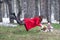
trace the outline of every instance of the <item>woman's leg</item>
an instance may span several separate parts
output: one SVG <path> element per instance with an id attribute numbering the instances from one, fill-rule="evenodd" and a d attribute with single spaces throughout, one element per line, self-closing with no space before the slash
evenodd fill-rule
<path id="1" fill-rule="evenodd" d="M 11 19 L 15 19 L 20 26 L 21 22 L 22 21 L 18 20 L 18 19 L 15 14 L 16 13 L 12 13 L 12 15 Z"/>

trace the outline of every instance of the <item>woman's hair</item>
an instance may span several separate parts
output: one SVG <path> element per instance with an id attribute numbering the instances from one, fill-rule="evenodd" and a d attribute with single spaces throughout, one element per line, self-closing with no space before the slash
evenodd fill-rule
<path id="1" fill-rule="evenodd" d="M 41 22 L 43 18 L 42 14 L 40 17 L 39 15 L 40 20 Z"/>
<path id="2" fill-rule="evenodd" d="M 38 16 L 42 18 L 43 18 L 43 15 Z"/>

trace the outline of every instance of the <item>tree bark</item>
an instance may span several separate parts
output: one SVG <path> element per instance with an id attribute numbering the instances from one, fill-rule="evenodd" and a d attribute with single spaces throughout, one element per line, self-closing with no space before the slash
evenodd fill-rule
<path id="1" fill-rule="evenodd" d="M 12 11 L 12 0 L 7 0 L 9 11 L 10 23 L 14 23 L 14 19 L 11 19 L 11 16 L 13 12 Z"/>
<path id="2" fill-rule="evenodd" d="M 59 25 L 60 23 L 60 0 L 58 0 L 59 6 Z"/>
<path id="3" fill-rule="evenodd" d="M 20 0 L 16 0 L 17 4 L 18 10 L 17 18 L 20 20 L 22 12 L 20 4 Z"/>
<path id="4" fill-rule="evenodd" d="M 54 6 L 53 5 L 54 9 L 54 16 L 55 20 L 59 21 L 59 7 L 58 0 L 54 0 L 53 4 Z"/>
<path id="5" fill-rule="evenodd" d="M 1 10 L 2 6 L 2 1 L 0 0 L 0 22 L 2 22 L 2 8 Z"/>
<path id="6" fill-rule="evenodd" d="M 35 16 L 39 16 L 38 5 L 38 0 L 35 0 Z"/>
<path id="7" fill-rule="evenodd" d="M 48 1 L 48 16 L 47 20 L 51 23 L 51 2 L 53 1 L 49 0 Z"/>

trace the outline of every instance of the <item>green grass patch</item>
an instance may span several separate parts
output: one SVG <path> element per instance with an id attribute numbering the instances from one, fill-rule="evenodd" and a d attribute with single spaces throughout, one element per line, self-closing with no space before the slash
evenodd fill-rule
<path id="1" fill-rule="evenodd" d="M 16 27 L 6 27 L 0 26 L 0 40 L 60 40 L 60 32 L 45 32 L 47 33 L 43 32 L 37 31 L 39 28 L 40 27 L 36 27 L 27 32 L 24 26 L 25 25 L 19 25 Z M 52 24 L 53 27 L 58 30 L 59 28 L 60 30 L 60 24 Z"/>
<path id="2" fill-rule="evenodd" d="M 60 29 L 60 24 L 52 24 L 52 26 L 56 29 Z"/>

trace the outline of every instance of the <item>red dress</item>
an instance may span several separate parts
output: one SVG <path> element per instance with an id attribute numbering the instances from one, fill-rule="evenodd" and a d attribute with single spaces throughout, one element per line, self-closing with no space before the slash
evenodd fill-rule
<path id="1" fill-rule="evenodd" d="M 36 17 L 35 17 L 31 19 L 30 18 L 26 18 L 24 19 L 25 25 L 25 27 L 27 31 L 37 26 L 41 26 L 41 24 L 42 18 Z"/>

